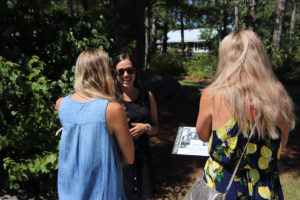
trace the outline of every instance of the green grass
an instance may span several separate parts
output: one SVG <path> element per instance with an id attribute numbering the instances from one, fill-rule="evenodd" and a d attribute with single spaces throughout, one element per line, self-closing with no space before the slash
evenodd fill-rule
<path id="1" fill-rule="evenodd" d="M 182 81 L 178 81 L 181 86 L 195 87 L 201 89 L 199 88 L 203 88 L 207 86 L 207 84 L 205 83 L 198 83 L 190 82 Z"/>
<path id="2" fill-rule="evenodd" d="M 299 200 L 300 198 L 300 189 L 299 191 L 300 180 L 299 171 L 298 173 L 291 171 L 291 172 L 283 174 L 280 177 L 283 192 L 285 200 Z"/>

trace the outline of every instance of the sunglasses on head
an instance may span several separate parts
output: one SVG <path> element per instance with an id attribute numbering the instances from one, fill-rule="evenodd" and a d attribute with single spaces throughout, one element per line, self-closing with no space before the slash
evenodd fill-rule
<path id="1" fill-rule="evenodd" d="M 134 73 L 135 72 L 135 68 L 131 67 L 127 67 L 129 68 L 121 68 L 117 70 L 117 75 L 122 76 L 124 75 L 125 71 L 130 75 Z"/>

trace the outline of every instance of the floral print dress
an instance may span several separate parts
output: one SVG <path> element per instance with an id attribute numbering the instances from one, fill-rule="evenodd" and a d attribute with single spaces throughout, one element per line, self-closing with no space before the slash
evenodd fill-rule
<path id="1" fill-rule="evenodd" d="M 227 194 L 226 199 L 230 200 L 241 199 L 251 199 L 255 200 L 266 199 L 283 199 L 282 189 L 281 188 L 277 163 L 281 152 L 281 146 L 280 137 L 274 140 L 269 138 L 261 139 L 259 141 L 257 134 L 255 133 L 250 140 L 230 189 Z M 203 178 L 209 186 L 221 192 L 224 192 L 231 178 L 232 174 L 239 159 L 248 140 L 242 134 L 238 134 L 238 125 L 235 119 L 232 118 L 215 131 L 212 131 L 209 143 L 209 152 L 210 156 L 205 165 L 204 170 Z M 281 133 L 279 128 L 277 132 Z"/>

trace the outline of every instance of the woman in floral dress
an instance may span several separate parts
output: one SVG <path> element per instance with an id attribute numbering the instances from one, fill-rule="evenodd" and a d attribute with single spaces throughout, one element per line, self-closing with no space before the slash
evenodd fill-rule
<path id="1" fill-rule="evenodd" d="M 250 129 L 255 123 L 256 130 L 250 140 L 238 169 L 237 173 L 227 194 L 226 199 L 230 200 L 239 199 L 283 199 L 283 195 L 280 183 L 278 168 L 277 164 L 280 156 L 281 149 L 286 147 L 289 131 L 294 128 L 294 122 L 293 103 L 283 86 L 277 79 L 274 74 L 263 46 L 258 36 L 252 30 L 239 30 L 233 32 L 223 39 L 220 46 L 218 69 L 213 83 L 204 90 L 201 97 L 196 129 L 200 139 L 204 141 L 209 141 L 209 152 L 210 156 L 205 164 L 203 178 L 209 186 L 219 191 L 224 193 L 237 163 L 248 140 Z"/>

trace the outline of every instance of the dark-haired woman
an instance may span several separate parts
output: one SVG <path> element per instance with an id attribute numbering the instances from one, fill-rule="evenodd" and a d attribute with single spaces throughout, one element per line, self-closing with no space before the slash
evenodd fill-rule
<path id="1" fill-rule="evenodd" d="M 128 119 L 129 131 L 134 140 L 135 154 L 135 161 L 133 165 L 128 165 L 123 168 L 123 182 L 126 198 L 130 200 L 135 199 L 146 199 L 152 197 L 151 164 L 149 144 L 149 136 L 155 135 L 158 131 L 158 118 L 156 102 L 152 93 L 144 89 L 143 88 L 140 81 L 137 77 L 136 70 L 132 60 L 128 54 L 120 54 L 115 60 L 114 64 L 116 79 L 118 83 L 120 91 L 120 98 L 126 110 Z"/>

